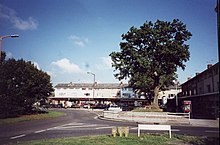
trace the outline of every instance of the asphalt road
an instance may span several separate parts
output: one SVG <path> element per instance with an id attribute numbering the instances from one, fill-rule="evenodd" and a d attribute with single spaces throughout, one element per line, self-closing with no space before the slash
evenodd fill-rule
<path id="1" fill-rule="evenodd" d="M 0 144 L 6 144 L 16 142 L 33 140 L 44 139 L 54 138 L 69 137 L 95 135 L 111 134 L 111 128 L 115 126 L 129 126 L 130 133 L 137 133 L 137 124 L 129 122 L 117 122 L 105 120 L 99 120 L 97 117 L 97 111 L 72 109 L 58 109 L 58 111 L 66 112 L 65 116 L 53 119 L 41 120 L 30 121 L 7 125 L 0 125 Z M 181 134 L 201 136 L 219 137 L 219 128 L 202 127 L 184 126 L 172 126 L 172 134 Z M 141 131 L 142 134 L 147 131 Z"/>

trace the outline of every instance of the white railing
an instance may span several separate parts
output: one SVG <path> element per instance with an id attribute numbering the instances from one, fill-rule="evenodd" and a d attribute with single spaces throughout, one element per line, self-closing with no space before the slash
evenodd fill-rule
<path id="1" fill-rule="evenodd" d="M 166 122 L 175 123 L 185 123 L 190 124 L 190 113 L 180 113 L 162 112 L 135 112 L 127 111 L 129 112 L 123 111 L 119 111 L 121 112 L 115 111 L 104 111 L 102 115 L 105 118 L 115 119 L 122 120 L 132 121 L 137 122 L 160 123 L 168 123 Z"/>

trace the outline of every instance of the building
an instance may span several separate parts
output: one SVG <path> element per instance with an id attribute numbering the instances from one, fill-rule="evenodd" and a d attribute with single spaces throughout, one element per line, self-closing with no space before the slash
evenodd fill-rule
<path id="1" fill-rule="evenodd" d="M 190 108 L 191 116 L 194 118 L 219 118 L 219 62 L 214 65 L 210 65 L 212 64 L 207 65 L 207 69 L 200 73 L 196 73 L 196 76 L 192 78 L 188 78 L 188 81 L 186 82 L 181 85 L 182 89 L 181 95 L 178 97 L 178 101 L 184 111 L 184 100 L 189 105 L 190 103 Z"/>
<path id="2" fill-rule="evenodd" d="M 54 97 L 50 97 L 50 100 L 52 104 L 63 104 L 64 106 L 65 102 L 67 102 L 73 104 L 80 104 L 78 105 L 85 104 L 93 104 L 100 103 L 105 104 L 116 103 L 120 101 L 121 97 L 124 98 L 132 98 L 134 93 L 133 92 L 131 88 L 129 88 L 127 84 L 117 83 L 90 83 L 74 83 L 70 82 L 70 83 L 61 84 L 57 84 L 55 87 L 55 93 Z M 72 105 L 67 105 L 70 106 Z"/>
<path id="3" fill-rule="evenodd" d="M 181 91 L 181 87 L 178 85 L 174 86 L 171 86 L 169 87 L 165 90 L 159 92 L 158 100 L 162 106 L 167 104 L 168 100 L 174 99 L 178 98 L 176 97 Z M 178 103 L 177 101 L 176 99 L 176 103 Z"/>

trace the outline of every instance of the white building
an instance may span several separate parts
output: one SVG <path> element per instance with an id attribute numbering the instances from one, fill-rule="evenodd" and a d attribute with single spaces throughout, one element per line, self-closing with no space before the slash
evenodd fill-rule
<path id="1" fill-rule="evenodd" d="M 53 104 L 60 104 L 60 103 L 64 104 L 64 102 L 71 102 L 76 104 L 87 103 L 94 103 L 102 101 L 102 103 L 109 103 L 113 101 L 116 101 L 120 99 L 120 92 L 121 88 L 127 86 L 120 83 L 109 83 L 107 84 L 103 83 L 99 84 L 95 83 L 75 83 L 69 82 L 71 83 L 61 84 L 57 84 L 55 87 L 55 96 L 50 98 Z"/>
<path id="2" fill-rule="evenodd" d="M 167 104 L 167 100 L 170 99 L 176 99 L 177 95 L 177 94 L 181 92 L 181 88 L 179 87 L 170 87 L 168 90 L 162 91 L 159 92 L 159 97 L 158 98 L 162 104 L 163 105 Z"/>

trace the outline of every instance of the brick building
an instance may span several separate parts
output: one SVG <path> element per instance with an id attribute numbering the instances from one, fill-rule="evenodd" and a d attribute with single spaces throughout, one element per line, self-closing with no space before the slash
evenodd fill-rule
<path id="1" fill-rule="evenodd" d="M 196 73 L 196 76 L 192 78 L 188 78 L 188 81 L 184 83 L 181 85 L 182 89 L 182 93 L 178 98 L 179 105 L 183 107 L 184 106 L 183 102 L 186 101 L 191 101 L 191 112 L 192 118 L 219 118 L 219 62 L 214 65 L 209 64 L 208 66 L 207 64 L 207 69 L 200 73 Z"/>

